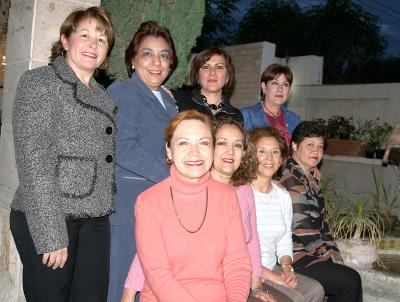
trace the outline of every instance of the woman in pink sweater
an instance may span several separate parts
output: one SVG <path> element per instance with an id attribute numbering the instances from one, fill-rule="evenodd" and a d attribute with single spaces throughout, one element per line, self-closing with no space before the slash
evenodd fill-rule
<path id="1" fill-rule="evenodd" d="M 242 184 L 250 182 L 255 176 L 257 165 L 254 149 L 248 140 L 248 136 L 244 129 L 243 125 L 228 117 L 224 117 L 215 120 L 213 127 L 215 147 L 214 148 L 214 159 L 211 174 L 212 178 L 222 183 L 238 186 Z M 245 239 L 250 255 L 252 266 L 252 279 L 251 288 L 253 291 L 249 301 L 260 301 L 255 299 L 256 297 L 262 301 L 276 302 L 267 291 L 259 290 L 261 285 L 261 267 L 258 237 L 256 229 L 255 212 L 254 202 L 247 199 L 239 200 L 243 219 Z M 136 293 L 142 290 L 144 285 L 144 276 L 138 258 L 136 254 L 131 266 L 125 283 L 123 296 L 120 302 L 133 302 Z"/>
<path id="2" fill-rule="evenodd" d="M 136 224 L 136 241 L 138 253 L 145 277 L 145 285 L 141 295 L 141 301 L 246 301 L 250 284 L 251 268 L 249 257 L 244 240 L 240 209 L 233 189 L 210 178 L 209 170 L 213 159 L 213 140 L 211 132 L 211 123 L 207 117 L 195 111 L 185 111 L 175 116 L 168 125 L 165 133 L 168 162 L 171 162 L 171 176 L 139 195 L 135 208 Z"/>

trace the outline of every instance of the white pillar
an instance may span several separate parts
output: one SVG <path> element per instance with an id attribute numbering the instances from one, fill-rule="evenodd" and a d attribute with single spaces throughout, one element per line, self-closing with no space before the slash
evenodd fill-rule
<path id="1" fill-rule="evenodd" d="M 22 290 L 21 265 L 9 228 L 9 217 L 10 205 L 18 183 L 14 153 L 11 119 L 16 86 L 20 77 L 24 71 L 47 64 L 52 43 L 58 39 L 60 25 L 69 13 L 77 8 L 100 5 L 100 0 L 83 0 L 79 1 L 57 0 L 11 0 L 11 6 L 9 14 L 7 38 L 7 59 L 2 102 L 2 125 L 0 141 L 0 301 L 14 302 L 25 301 Z"/>

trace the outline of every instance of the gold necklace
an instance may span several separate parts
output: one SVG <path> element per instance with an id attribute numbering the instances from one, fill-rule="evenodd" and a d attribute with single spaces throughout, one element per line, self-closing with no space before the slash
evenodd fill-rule
<path id="1" fill-rule="evenodd" d="M 192 234 L 197 232 L 200 230 L 204 223 L 206 217 L 208 206 L 208 186 L 206 189 L 206 205 L 204 215 L 201 223 L 199 227 L 195 230 L 194 231 L 190 230 L 184 226 L 181 220 L 175 204 L 173 196 L 172 188 L 170 185 L 170 191 L 171 199 L 176 217 L 179 223 L 184 230 Z"/>

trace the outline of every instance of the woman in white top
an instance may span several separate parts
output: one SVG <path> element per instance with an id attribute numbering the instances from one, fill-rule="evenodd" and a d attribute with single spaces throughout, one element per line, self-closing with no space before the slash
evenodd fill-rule
<path id="1" fill-rule="evenodd" d="M 293 214 L 291 197 L 288 192 L 281 188 L 276 184 L 272 182 L 273 178 L 280 168 L 283 162 L 287 157 L 288 151 L 284 140 L 277 129 L 271 128 L 260 128 L 250 131 L 250 140 L 255 146 L 258 163 L 257 178 L 251 182 L 255 202 L 257 223 L 257 227 L 260 243 L 262 270 L 262 276 L 265 280 L 262 286 L 274 295 L 276 300 L 281 302 L 286 301 L 311 301 L 316 302 L 323 301 L 324 293 L 322 286 L 316 281 L 312 279 L 298 274 L 293 271 L 292 264 L 292 238 L 291 227 Z"/>

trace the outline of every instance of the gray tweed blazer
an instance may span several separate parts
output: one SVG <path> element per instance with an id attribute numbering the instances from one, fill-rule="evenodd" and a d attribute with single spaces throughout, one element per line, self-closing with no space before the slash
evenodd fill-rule
<path id="1" fill-rule="evenodd" d="M 94 79 L 90 80 L 94 91 L 89 89 L 80 81 L 61 55 L 48 66 L 37 68 L 24 73 L 18 84 L 13 111 L 13 122 L 15 151 L 19 184 L 10 208 L 24 212 L 38 255 L 68 246 L 68 236 L 66 226 L 66 217 L 98 217 L 108 215 L 114 211 L 114 196 L 116 191 L 114 169 L 116 124 L 115 119 L 116 109 L 111 99 Z"/>

